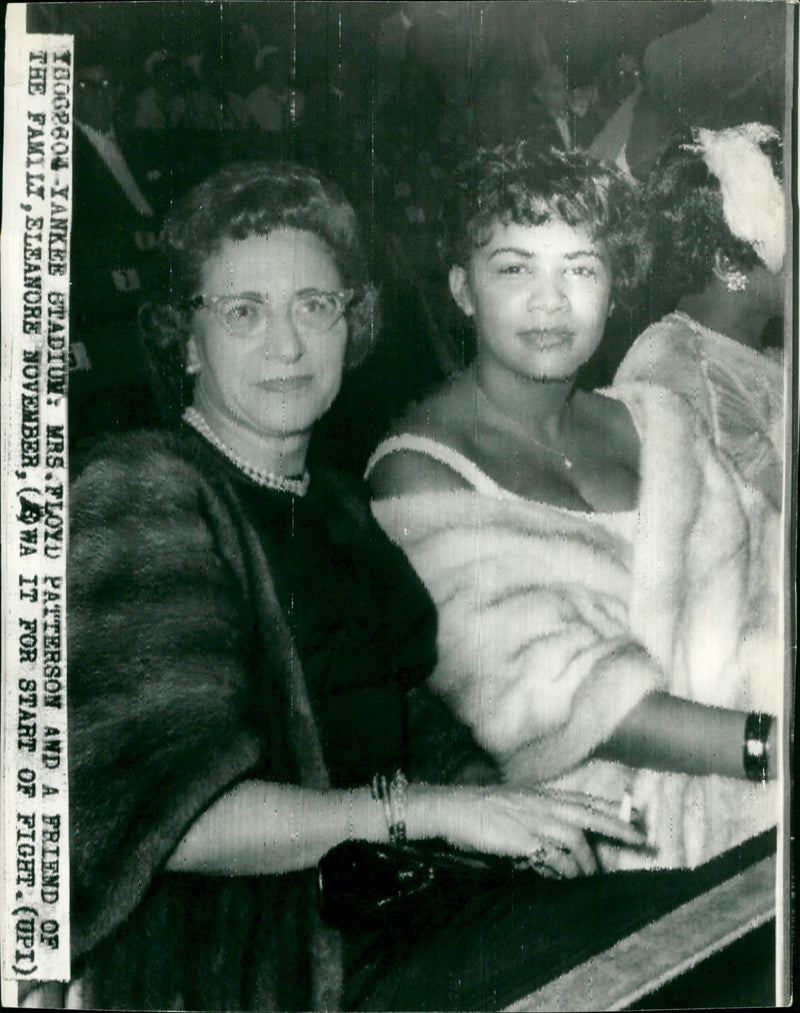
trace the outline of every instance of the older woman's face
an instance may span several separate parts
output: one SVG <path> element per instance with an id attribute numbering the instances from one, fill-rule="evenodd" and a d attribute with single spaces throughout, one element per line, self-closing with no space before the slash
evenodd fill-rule
<path id="1" fill-rule="evenodd" d="M 475 319 L 479 357 L 503 369 L 528 378 L 561 380 L 572 376 L 596 349 L 602 337 L 610 306 L 611 278 L 605 246 L 594 241 L 586 231 L 555 219 L 540 225 L 496 224 L 488 243 L 473 252 L 468 267 L 451 270 L 451 289 L 461 308 Z"/>
<path id="2" fill-rule="evenodd" d="M 216 409 L 238 424 L 265 435 L 287 435 L 307 432 L 330 406 L 340 388 L 347 337 L 347 324 L 342 316 L 324 331 L 309 325 L 307 315 L 298 312 L 298 292 L 301 299 L 343 290 L 342 278 L 324 242 L 313 233 L 289 228 L 240 240 L 226 239 L 217 253 L 208 259 L 202 272 L 200 293 L 207 303 L 194 312 L 190 353 L 200 368 L 195 394 L 211 401 Z"/>

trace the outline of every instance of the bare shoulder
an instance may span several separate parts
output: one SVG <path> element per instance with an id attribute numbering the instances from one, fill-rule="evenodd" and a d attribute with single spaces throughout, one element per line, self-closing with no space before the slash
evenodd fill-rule
<path id="1" fill-rule="evenodd" d="M 421 450 L 404 449 L 392 452 L 378 461 L 369 475 L 370 490 L 374 499 L 380 499 L 426 492 L 449 492 L 460 491 L 472 488 L 469 482 L 451 467 Z"/>
<path id="2" fill-rule="evenodd" d="M 378 460 L 369 475 L 369 483 L 373 497 L 377 499 L 416 493 L 457 491 L 472 488 L 471 484 L 453 468 L 423 448 L 407 448 L 393 450 Z M 463 400 L 462 386 L 457 378 L 438 388 L 430 395 L 410 408 L 391 432 L 392 436 L 422 437 L 461 453 L 465 451 L 462 429 L 463 412 L 461 407 Z"/>

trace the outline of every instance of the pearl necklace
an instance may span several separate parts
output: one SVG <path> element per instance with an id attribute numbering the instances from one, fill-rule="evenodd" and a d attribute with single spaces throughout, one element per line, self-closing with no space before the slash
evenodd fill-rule
<path id="1" fill-rule="evenodd" d="M 310 481 L 309 473 L 306 469 L 300 478 L 293 478 L 257 469 L 244 461 L 229 448 L 213 431 L 204 417 L 195 407 L 188 407 L 183 414 L 183 419 L 208 441 L 246 476 L 258 485 L 302 497 L 306 494 Z"/>
<path id="2" fill-rule="evenodd" d="M 476 388 L 478 397 L 483 404 L 514 433 L 520 438 L 561 459 L 566 470 L 572 470 L 574 463 L 568 455 L 538 440 L 525 430 L 525 428 L 495 406 L 476 381 Z"/>

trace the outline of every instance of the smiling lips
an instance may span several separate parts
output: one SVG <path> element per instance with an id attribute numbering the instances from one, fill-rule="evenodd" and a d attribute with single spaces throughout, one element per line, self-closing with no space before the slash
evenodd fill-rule
<path id="1" fill-rule="evenodd" d="M 531 328 L 525 330 L 519 331 L 518 335 L 528 342 L 534 343 L 539 350 L 547 350 L 558 347 L 570 341 L 573 336 L 573 332 L 567 328 Z"/>
<path id="2" fill-rule="evenodd" d="M 302 389 L 312 382 L 312 377 L 308 375 L 293 375 L 291 376 L 274 378 L 260 382 L 256 386 L 266 392 L 276 392 L 283 393 Z"/>

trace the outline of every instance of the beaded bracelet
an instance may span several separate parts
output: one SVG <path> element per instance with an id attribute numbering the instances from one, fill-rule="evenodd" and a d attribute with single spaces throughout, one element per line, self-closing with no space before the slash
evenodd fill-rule
<path id="1" fill-rule="evenodd" d="M 406 842 L 405 804 L 405 793 L 408 783 L 402 771 L 397 770 L 389 784 L 384 775 L 374 775 L 372 783 L 372 797 L 382 805 L 388 829 L 390 842 L 394 844 L 401 844 Z"/>
<path id="2" fill-rule="evenodd" d="M 408 783 L 406 778 L 402 771 L 398 769 L 395 774 L 389 786 L 389 800 L 392 817 L 392 822 L 390 828 L 390 838 L 393 844 L 402 844 L 406 842 L 407 836 L 407 831 L 405 819 L 405 794 Z"/>
<path id="3" fill-rule="evenodd" d="M 382 805 L 387 826 L 391 839 L 392 816 L 388 798 L 388 789 L 386 776 L 377 774 L 373 777 L 371 789 L 373 798 Z"/>
<path id="4" fill-rule="evenodd" d="M 768 742 L 769 734 L 773 720 L 771 716 L 763 713 L 751 713 L 746 717 L 744 736 L 743 759 L 744 772 L 747 779 L 755 782 L 764 783 L 768 780 L 769 770 L 769 747 Z"/>

